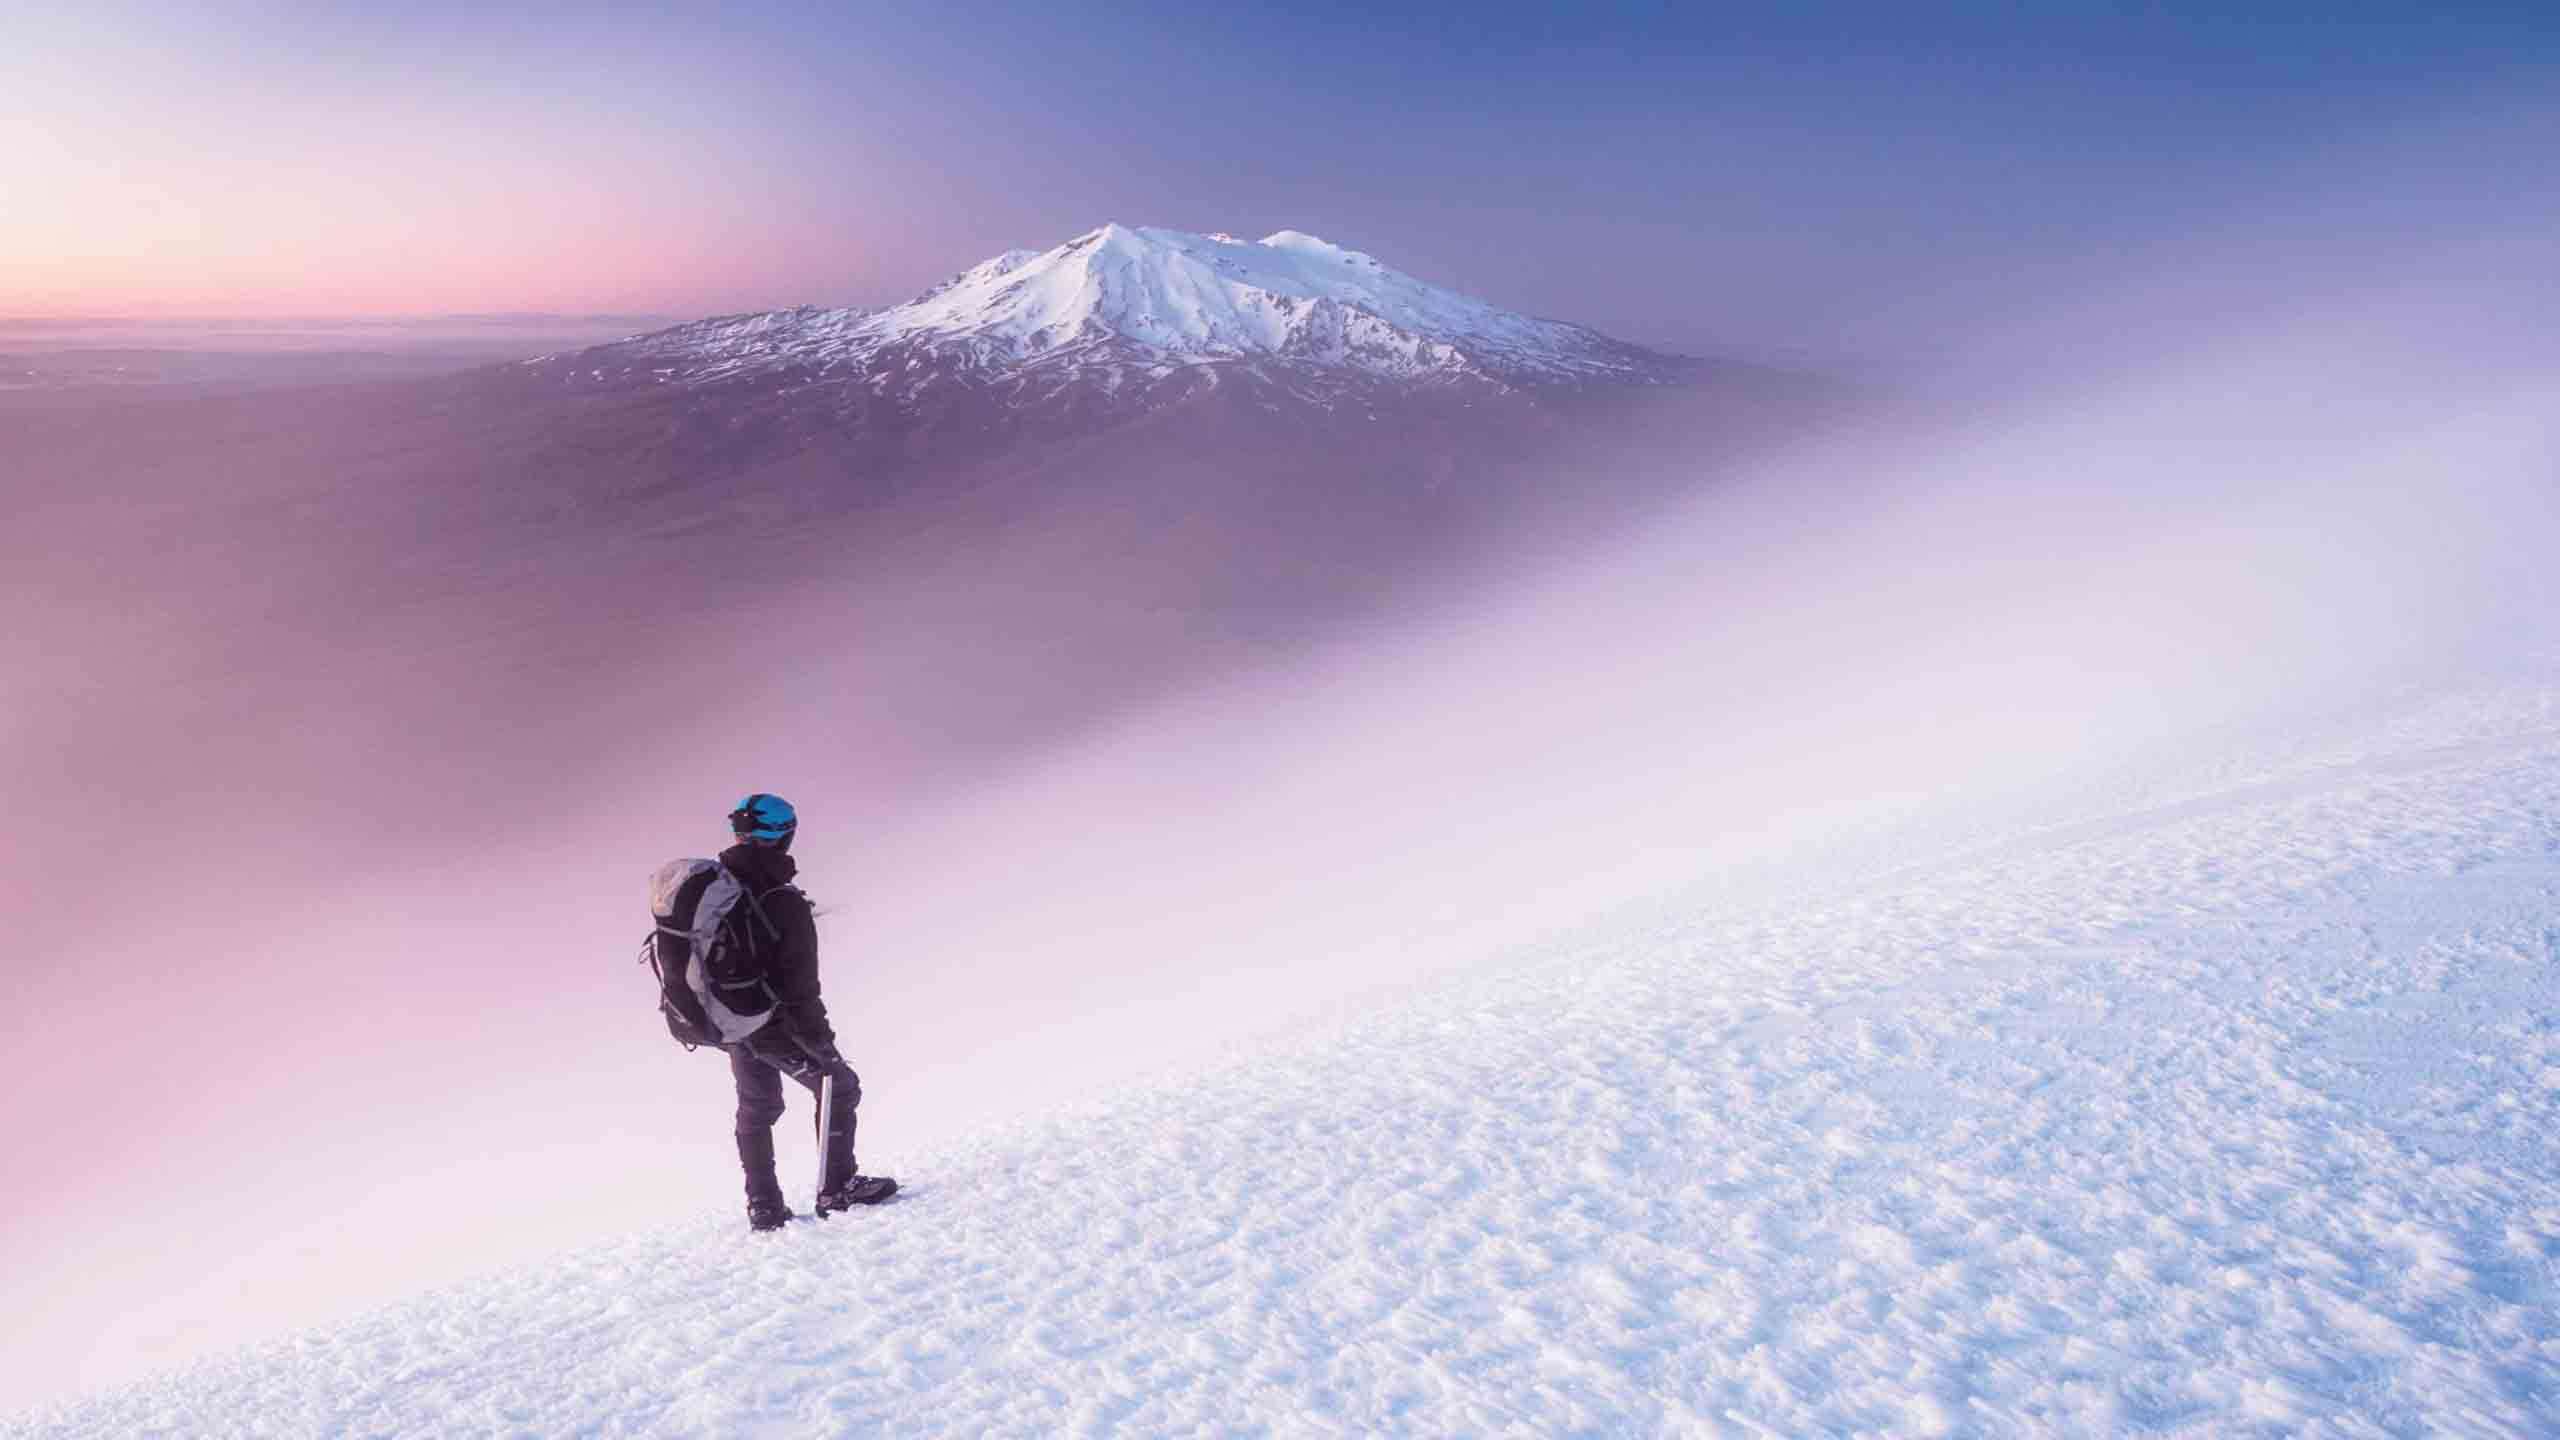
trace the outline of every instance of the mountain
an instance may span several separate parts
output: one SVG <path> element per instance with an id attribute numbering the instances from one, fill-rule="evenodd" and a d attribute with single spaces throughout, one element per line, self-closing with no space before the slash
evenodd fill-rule
<path id="1" fill-rule="evenodd" d="M 1105 224 L 1045 251 L 1011 250 L 970 266 L 904 304 L 876 310 L 807 307 L 700 321 L 482 373 L 461 408 L 540 417 L 537 491 L 549 506 L 643 503 L 753 510 L 767 529 L 802 539 L 849 524 L 869 537 L 924 526 L 955 540 L 1020 531 L 1028 515 L 1057 530 L 1107 530 L 1078 546 L 1091 584 L 1146 608 L 1187 610 L 1214 628 L 1243 619 L 1259 632 L 1289 616 L 1344 616 L 1484 557 L 1494 536 L 1535 534 L 1545 546 L 1621 526 L 1841 411 L 1845 397 L 1825 382 L 1737 362 L 1659 354 L 1569 322 L 1530 317 L 1417 279 L 1360 252 L 1293 230 L 1250 243 L 1229 235 Z M 600 479 L 609 493 L 580 499 L 562 476 Z"/>
<path id="2" fill-rule="evenodd" d="M 879 310 L 807 308 L 705 320 L 530 364 L 565 385 L 783 383 L 912 406 L 939 387 L 993 387 L 1015 408 L 1047 406 L 1080 392 L 1150 405 L 1237 380 L 1330 404 L 1385 388 L 1454 388 L 1501 392 L 1529 387 L 1675 384 L 1697 375 L 1697 362 L 1647 351 L 1574 324 L 1527 317 L 1416 279 L 1363 254 L 1293 230 L 1248 243 L 1231 236 L 1107 224 L 1043 252 L 1012 250 L 970 267 L 905 304 Z"/>

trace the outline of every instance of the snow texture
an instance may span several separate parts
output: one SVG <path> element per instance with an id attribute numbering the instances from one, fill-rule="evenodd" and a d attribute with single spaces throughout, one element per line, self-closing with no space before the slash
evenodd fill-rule
<path id="1" fill-rule="evenodd" d="M 785 373 L 809 379 L 866 378 L 885 390 L 926 375 L 1010 376 L 1031 369 L 1067 372 L 1107 389 L 1166 368 L 1254 362 L 1270 368 L 1399 383 L 1655 383 L 1684 374 L 1683 362 L 1618 342 L 1582 326 L 1519 315 L 1407 276 L 1362 253 L 1292 230 L 1247 243 L 1230 236 L 1107 224 L 1045 252 L 1013 250 L 980 263 L 903 305 L 881 310 L 807 308 L 704 320 L 566 358 L 569 375 L 646 374 L 668 381 L 702 383 Z"/>
<path id="2" fill-rule="evenodd" d="M 760 1238 L 723 1213 L 396 1305 L 361 1321 L 2 1426 L 7 1434 L 1062 1435 L 2552 1434 L 2560 1417 L 2560 689 L 2530 685 L 2439 700 L 2389 721 L 2287 745 L 2273 761 L 2181 771 L 2127 802 L 1886 868 L 1834 872 L 1795 893 L 1597 931 L 1180 1083 L 893 1162 L 909 1189 L 897 1204 Z"/>

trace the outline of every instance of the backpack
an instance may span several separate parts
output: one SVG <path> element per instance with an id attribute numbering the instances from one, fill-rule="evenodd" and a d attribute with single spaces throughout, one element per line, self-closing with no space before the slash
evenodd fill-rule
<path id="1" fill-rule="evenodd" d="M 653 929 L 642 946 L 642 961 L 652 967 L 659 981 L 659 1007 L 670 1032 L 687 1049 L 735 1044 L 770 1022 L 778 999 L 767 974 L 767 950 L 781 938 L 756 897 L 723 865 L 708 859 L 677 859 L 659 868 L 652 880 Z"/>

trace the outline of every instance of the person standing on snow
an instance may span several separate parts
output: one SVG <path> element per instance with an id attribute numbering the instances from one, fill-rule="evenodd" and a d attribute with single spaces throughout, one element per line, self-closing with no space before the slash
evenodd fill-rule
<path id="1" fill-rule="evenodd" d="M 758 1231 L 778 1229 L 793 1217 L 776 1177 L 773 1128 L 785 1111 L 782 1077 L 788 1076 L 817 1097 L 823 1080 L 833 1079 L 831 1124 L 821 1139 L 827 1183 L 816 1199 L 820 1217 L 861 1204 L 878 1203 L 896 1192 L 896 1180 L 858 1174 L 854 1151 L 856 1111 L 861 1097 L 860 1080 L 838 1051 L 820 990 L 814 913 L 806 896 L 792 885 L 798 866 L 789 853 L 797 829 L 796 811 L 779 796 L 759 793 L 744 798 L 728 817 L 736 841 L 718 860 L 743 886 L 776 936 L 767 973 L 778 1003 L 772 1020 L 726 1049 L 736 1087 L 735 1139 L 744 1174 L 751 1226 Z"/>

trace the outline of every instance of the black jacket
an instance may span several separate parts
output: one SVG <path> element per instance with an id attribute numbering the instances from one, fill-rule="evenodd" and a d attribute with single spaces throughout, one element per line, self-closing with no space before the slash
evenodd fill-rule
<path id="1" fill-rule="evenodd" d="M 768 972 L 780 1006 L 774 1023 L 786 1025 L 792 1035 L 813 1046 L 833 1047 L 834 1038 L 820 990 L 817 941 L 813 912 L 807 897 L 792 884 L 798 867 L 788 854 L 771 848 L 740 844 L 722 851 L 718 860 L 745 885 L 779 935 L 759 934 L 759 942 L 770 942 Z"/>

